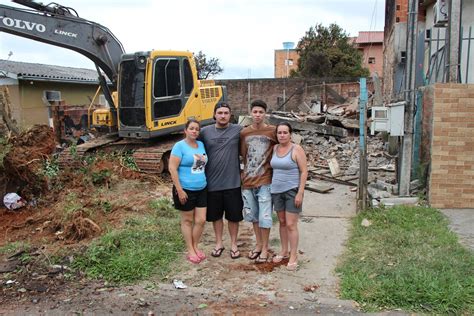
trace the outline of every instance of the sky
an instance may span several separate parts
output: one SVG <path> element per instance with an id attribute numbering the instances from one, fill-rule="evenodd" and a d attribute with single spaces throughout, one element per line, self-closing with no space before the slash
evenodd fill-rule
<path id="1" fill-rule="evenodd" d="M 201 50 L 208 58 L 217 57 L 225 71 L 215 78 L 222 79 L 274 78 L 274 50 L 283 48 L 283 42 L 298 42 L 311 27 L 321 23 L 326 27 L 335 22 L 351 36 L 357 36 L 359 31 L 382 31 L 384 24 L 384 11 L 385 1 L 380 0 L 192 0 L 156 1 L 144 0 L 54 0 L 62 5 L 75 9 L 80 17 L 93 21 L 109 28 L 122 43 L 127 53 L 153 50 L 182 50 L 196 53 Z M 12 35 L 0 32 L 0 59 L 94 69 L 94 65 L 90 60 L 76 52 Z M 0 4 L 17 7 L 23 7 L 10 1 L 1 0 Z"/>

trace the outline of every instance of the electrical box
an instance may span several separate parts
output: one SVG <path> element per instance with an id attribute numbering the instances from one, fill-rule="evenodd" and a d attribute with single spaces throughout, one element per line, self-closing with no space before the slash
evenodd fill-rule
<path id="1" fill-rule="evenodd" d="M 388 132 L 392 136 L 404 136 L 404 114 L 405 102 L 398 102 L 400 103 L 391 104 L 390 106 L 376 107 L 372 107 L 371 135 L 374 135 L 376 131 L 384 131 Z"/>
<path id="2" fill-rule="evenodd" d="M 448 10 L 448 5 L 447 0 L 437 0 L 437 1 L 433 7 L 433 11 L 434 25 L 436 27 L 446 27 L 448 22 L 449 17 Z"/>

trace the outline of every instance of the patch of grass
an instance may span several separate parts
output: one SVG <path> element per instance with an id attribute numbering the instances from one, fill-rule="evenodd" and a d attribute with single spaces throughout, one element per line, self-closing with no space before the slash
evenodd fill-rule
<path id="1" fill-rule="evenodd" d="M 178 216 L 179 212 L 173 207 L 172 202 L 169 198 L 161 198 L 159 199 L 150 201 L 149 206 L 154 212 L 154 215 L 158 217 L 172 218 L 176 218 Z"/>
<path id="2" fill-rule="evenodd" d="M 28 243 L 17 241 L 16 242 L 12 242 L 0 247 L 0 254 L 5 255 L 11 255 L 16 253 L 21 250 L 23 250 L 28 251 L 31 247 Z"/>
<path id="3" fill-rule="evenodd" d="M 377 209 L 359 214 L 353 221 L 352 235 L 348 244 L 348 250 L 337 270 L 341 275 L 341 298 L 356 300 L 367 311 L 400 308 L 407 311 L 424 312 L 439 314 L 474 314 L 474 255 L 459 244 L 456 235 L 449 230 L 446 218 L 437 210 L 432 208 L 399 206 L 389 209 Z M 373 223 L 368 227 L 361 226 L 361 221 L 365 218 Z"/>
<path id="4" fill-rule="evenodd" d="M 73 266 L 86 272 L 91 278 L 99 278 L 118 283 L 129 283 L 147 278 L 154 274 L 164 278 L 170 272 L 180 252 L 184 251 L 184 243 L 180 230 L 178 213 L 176 211 L 170 216 L 159 216 L 155 213 L 141 218 L 133 217 L 126 221 L 124 229 L 111 231 L 90 246 L 86 252 L 81 255 L 74 261 Z M 171 206 L 161 201 L 163 208 Z"/>

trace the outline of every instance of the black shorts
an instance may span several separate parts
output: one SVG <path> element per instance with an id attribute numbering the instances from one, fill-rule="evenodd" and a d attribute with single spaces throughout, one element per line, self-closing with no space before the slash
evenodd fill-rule
<path id="1" fill-rule="evenodd" d="M 242 212 L 243 208 L 243 204 L 241 192 L 241 188 L 237 187 L 239 188 L 218 191 L 208 192 L 208 207 L 206 217 L 207 222 L 213 222 L 222 219 L 225 212 L 225 219 L 232 222 L 239 222 L 243 220 L 243 216 Z"/>
<path id="2" fill-rule="evenodd" d="M 182 211 L 190 211 L 197 207 L 200 208 L 205 208 L 207 205 L 207 188 L 201 189 L 203 190 L 194 191 L 183 189 L 187 194 L 188 198 L 185 204 L 181 204 L 175 187 L 174 185 L 172 191 L 174 206 L 175 208 Z"/>

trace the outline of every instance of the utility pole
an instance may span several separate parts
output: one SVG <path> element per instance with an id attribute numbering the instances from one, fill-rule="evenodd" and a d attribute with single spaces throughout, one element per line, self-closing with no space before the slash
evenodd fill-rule
<path id="1" fill-rule="evenodd" d="M 407 52 L 405 80 L 405 99 L 407 104 L 407 108 L 405 114 L 405 130 L 403 138 L 402 152 L 400 172 L 399 195 L 402 196 L 410 196 L 410 191 L 411 171 L 413 147 L 414 112 L 416 99 L 415 92 L 416 62 L 416 39 L 418 32 L 418 0 L 409 0 L 409 8 L 407 28 Z"/>
<path id="2" fill-rule="evenodd" d="M 460 40 L 459 36 L 460 32 L 461 0 L 448 0 L 449 6 L 449 18 L 447 34 L 448 38 L 448 46 L 447 71 L 448 69 L 447 78 L 447 82 L 458 83 L 460 78 L 459 67 L 459 48 Z"/>
<path id="3" fill-rule="evenodd" d="M 368 98 L 368 93 L 367 89 L 366 78 L 360 78 L 359 114 L 359 122 L 360 126 L 359 133 L 359 161 L 360 159 L 359 178 L 358 194 L 357 205 L 357 212 L 362 211 L 366 209 L 368 204 L 367 198 L 368 196 L 367 192 L 368 178 L 367 150 L 366 136 L 367 132 L 366 123 L 366 116 L 367 114 L 366 109 Z"/>

